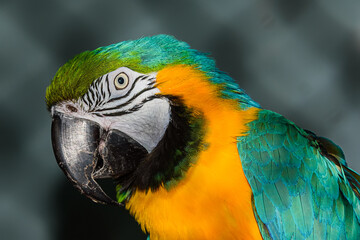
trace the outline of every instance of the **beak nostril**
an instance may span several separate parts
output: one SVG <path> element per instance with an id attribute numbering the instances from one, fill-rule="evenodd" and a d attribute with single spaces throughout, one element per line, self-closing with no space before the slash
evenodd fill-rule
<path id="1" fill-rule="evenodd" d="M 72 112 L 77 112 L 77 109 L 73 106 L 68 104 L 67 106 L 66 104 L 67 109 Z"/>

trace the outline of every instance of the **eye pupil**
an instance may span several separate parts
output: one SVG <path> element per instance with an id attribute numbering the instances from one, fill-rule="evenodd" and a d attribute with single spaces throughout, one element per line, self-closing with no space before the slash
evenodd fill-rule
<path id="1" fill-rule="evenodd" d="M 125 81 L 123 77 L 119 77 L 117 81 L 118 81 L 118 83 L 122 85 L 122 83 L 123 85 Z"/>

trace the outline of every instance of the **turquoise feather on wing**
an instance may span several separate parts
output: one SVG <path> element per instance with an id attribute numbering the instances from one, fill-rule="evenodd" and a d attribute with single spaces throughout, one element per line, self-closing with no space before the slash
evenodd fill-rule
<path id="1" fill-rule="evenodd" d="M 318 137 L 311 132 L 302 129 L 280 115 L 267 110 L 259 110 L 258 119 L 249 123 L 249 131 L 246 136 L 239 137 L 237 145 L 244 172 L 253 192 L 253 203 L 254 213 L 258 223 L 260 231 L 264 239 L 360 239 L 360 213 L 359 188 L 360 176 L 347 167 L 343 154 L 340 148 L 327 139 Z"/>

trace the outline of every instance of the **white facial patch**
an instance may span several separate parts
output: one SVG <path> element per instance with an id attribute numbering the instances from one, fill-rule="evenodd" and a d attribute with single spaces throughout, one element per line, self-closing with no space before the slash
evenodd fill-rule
<path id="1" fill-rule="evenodd" d="M 89 88 L 88 92 L 81 97 L 78 102 L 83 105 L 83 108 L 89 111 L 96 112 L 116 112 L 122 109 L 129 109 L 146 98 L 160 92 L 157 88 L 154 87 L 156 77 L 156 73 L 146 74 L 142 74 L 125 67 L 122 67 L 114 71 L 104 75 L 93 82 Z M 128 78 L 128 83 L 126 87 L 122 89 L 117 89 L 115 81 L 117 80 L 117 76 L 122 74 L 125 74 Z"/>
<path id="2" fill-rule="evenodd" d="M 170 104 L 167 98 L 155 94 L 160 93 L 159 89 L 155 87 L 156 73 L 146 74 L 142 74 L 125 67 L 122 67 L 114 71 L 104 75 L 93 82 L 89 88 L 88 92 L 81 97 L 76 101 L 67 101 L 56 105 L 52 110 L 59 111 L 71 116 L 88 119 L 97 122 L 104 130 L 116 129 L 128 135 L 139 143 L 150 152 L 155 148 L 164 135 L 171 118 Z"/>
<path id="3" fill-rule="evenodd" d="M 145 148 L 150 152 L 154 149 L 163 136 L 168 126 L 170 119 L 170 106 L 168 101 L 164 99 L 155 99 L 144 104 L 142 108 L 130 114 L 124 115 L 119 117 L 115 117 L 111 122 L 110 129 L 117 129 L 125 133 L 138 142 Z"/>

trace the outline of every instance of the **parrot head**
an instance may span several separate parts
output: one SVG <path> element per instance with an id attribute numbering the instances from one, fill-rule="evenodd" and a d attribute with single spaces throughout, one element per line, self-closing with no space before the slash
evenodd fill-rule
<path id="1" fill-rule="evenodd" d="M 195 163 L 198 152 L 209 147 L 204 138 L 208 131 L 209 116 L 219 113 L 213 110 L 222 107 L 218 99 L 228 99 L 237 108 L 245 109 L 251 106 L 257 106 L 237 85 L 230 77 L 216 68 L 214 61 L 206 55 L 190 48 L 187 44 L 167 35 L 159 35 L 115 44 L 79 54 L 62 66 L 56 74 L 46 92 L 46 102 L 52 117 L 52 140 L 54 153 L 58 164 L 75 187 L 95 202 L 118 205 L 125 200 L 130 198 L 134 191 L 155 190 L 160 187 L 170 188 L 178 183 L 184 176 L 191 165 Z M 112 178 L 116 182 L 117 200 L 110 198 L 102 189 L 96 180 L 103 178 Z"/>

